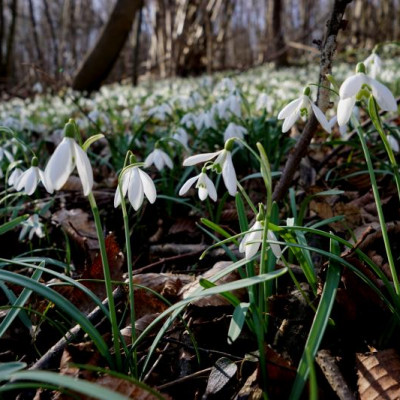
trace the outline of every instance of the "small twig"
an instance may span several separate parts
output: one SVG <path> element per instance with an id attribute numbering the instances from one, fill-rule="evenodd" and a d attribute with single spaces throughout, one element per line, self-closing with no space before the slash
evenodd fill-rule
<path id="1" fill-rule="evenodd" d="M 62 338 L 55 344 L 37 361 L 29 368 L 30 370 L 39 369 L 50 369 L 57 368 L 57 363 L 61 357 L 63 351 L 66 345 L 73 340 L 79 340 L 84 337 L 84 332 L 80 325 L 76 325 Z M 103 311 L 97 306 L 87 317 L 89 321 L 93 324 L 97 324 L 104 316 Z M 116 303 L 123 299 L 125 295 L 125 291 L 122 286 L 118 286 L 118 288 L 114 290 L 113 295 L 115 303 Z M 107 299 L 103 301 L 103 305 L 108 308 L 108 301 Z"/>
<path id="2" fill-rule="evenodd" d="M 344 379 L 338 367 L 335 359 L 328 350 L 322 350 L 317 353 L 316 360 L 317 364 L 319 365 L 327 380 L 336 394 L 340 400 L 355 400 L 354 396 Z"/>
<path id="3" fill-rule="evenodd" d="M 324 113 L 329 105 L 329 91 L 327 88 L 331 85 L 325 76 L 331 73 L 333 57 L 336 50 L 336 38 L 342 26 L 342 21 L 346 6 L 353 0 L 335 0 L 330 19 L 327 25 L 327 30 L 324 42 L 321 49 L 320 73 L 317 100 L 317 104 Z M 292 181 L 294 175 L 297 170 L 301 160 L 305 154 L 318 126 L 318 122 L 314 114 L 312 113 L 294 150 L 290 155 L 284 168 L 283 173 L 273 193 L 273 199 L 278 202 L 284 197 Z"/>

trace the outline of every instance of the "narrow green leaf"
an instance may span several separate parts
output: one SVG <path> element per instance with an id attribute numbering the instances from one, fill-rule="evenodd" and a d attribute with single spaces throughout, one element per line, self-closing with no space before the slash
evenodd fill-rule
<path id="1" fill-rule="evenodd" d="M 290 397 L 291 400 L 296 400 L 300 398 L 302 392 L 310 371 L 310 362 L 313 362 L 322 340 L 329 320 L 331 311 L 335 300 L 337 290 L 340 280 L 341 272 L 341 268 L 336 262 L 331 260 L 329 263 L 326 280 L 318 307 L 306 343 L 304 351 L 297 370 L 297 373 Z M 331 246 L 330 250 L 333 255 L 340 256 L 340 249 L 337 242 L 331 239 Z"/>
<path id="2" fill-rule="evenodd" d="M 11 230 L 23 222 L 28 219 L 29 215 L 24 215 L 16 218 L 0 226 L 0 235 L 1 235 Z"/>
<path id="3" fill-rule="evenodd" d="M 100 333 L 87 318 L 84 314 L 79 311 L 73 304 L 57 292 L 38 282 L 28 277 L 4 270 L 0 270 L 0 279 L 23 287 L 31 290 L 52 302 L 59 307 L 82 327 L 82 328 L 90 337 L 99 351 L 108 361 L 113 366 L 113 362 L 108 347 Z"/>
<path id="4" fill-rule="evenodd" d="M 105 137 L 104 136 L 103 134 L 97 134 L 90 137 L 86 140 L 82 146 L 82 149 L 85 151 L 87 151 L 90 146 L 95 142 Z"/>
<path id="5" fill-rule="evenodd" d="M 23 362 L 8 362 L 6 363 L 0 363 L 0 382 L 3 381 L 8 380 L 10 376 L 14 373 L 23 369 L 27 366 L 27 364 Z"/>
<path id="6" fill-rule="evenodd" d="M 77 379 L 66 375 L 62 375 L 57 373 L 44 371 L 25 371 L 21 372 L 17 372 L 11 375 L 12 380 L 22 380 L 37 381 L 59 386 L 100 400 L 127 400 L 126 396 L 110 390 L 103 386 L 80 379 Z"/>
<path id="7" fill-rule="evenodd" d="M 201 218 L 200 221 L 206 226 L 218 233 L 226 238 L 230 238 L 233 236 L 225 230 L 223 228 L 211 221 L 206 218 Z M 237 245 L 238 245 L 238 242 L 235 240 L 231 240 Z"/>
<path id="8" fill-rule="evenodd" d="M 228 343 L 231 344 L 238 338 L 243 328 L 247 313 L 250 307 L 250 303 L 241 303 L 237 305 L 232 316 L 228 332 Z"/>
<path id="9" fill-rule="evenodd" d="M 32 290 L 28 290 L 27 288 L 24 288 L 21 293 L 17 300 L 11 305 L 15 308 L 10 309 L 5 317 L 2 321 L 0 325 L 0 338 L 2 337 L 16 317 L 18 316 L 20 312 L 32 293 Z M 37 282 L 40 278 L 42 274 L 41 270 L 38 269 L 33 272 L 32 279 Z M 42 261 L 41 266 L 45 265 Z"/>

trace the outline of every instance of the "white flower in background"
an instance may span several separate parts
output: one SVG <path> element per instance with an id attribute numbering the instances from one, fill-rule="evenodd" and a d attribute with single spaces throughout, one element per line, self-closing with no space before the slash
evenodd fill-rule
<path id="1" fill-rule="evenodd" d="M 42 239 L 45 235 L 43 229 L 43 224 L 39 221 L 39 217 L 37 214 L 33 214 L 35 215 L 30 216 L 27 220 L 22 223 L 22 228 L 20 233 L 19 238 L 20 241 L 24 239 L 28 232 L 30 232 L 28 236 L 29 240 L 32 240 L 34 234 L 35 235 Z"/>
<path id="2" fill-rule="evenodd" d="M 256 101 L 256 109 L 257 111 L 264 110 L 270 111 L 271 106 L 271 102 L 269 98 L 266 93 L 261 93 L 258 97 Z"/>
<path id="3" fill-rule="evenodd" d="M 230 92 L 234 92 L 236 90 L 236 86 L 234 82 L 231 78 L 223 78 L 218 84 L 216 87 L 217 92 L 218 91 L 222 91 L 226 90 Z"/>
<path id="4" fill-rule="evenodd" d="M 154 164 L 159 171 L 160 171 L 166 166 L 171 169 L 173 168 L 173 163 L 171 159 L 167 153 L 162 150 L 158 149 L 160 148 L 155 148 L 146 158 L 144 162 L 145 163 L 145 167 L 147 168 Z"/>
<path id="5" fill-rule="evenodd" d="M 0 162 L 5 158 L 3 157 L 7 158 L 7 159 L 10 163 L 14 161 L 14 157 L 13 156 L 8 150 L 3 147 L 5 146 L 1 147 L 0 148 Z"/>
<path id="6" fill-rule="evenodd" d="M 7 182 L 9 186 L 15 187 L 19 179 L 23 172 L 20 168 L 15 168 L 10 174 Z"/>
<path id="7" fill-rule="evenodd" d="M 241 101 L 240 96 L 239 96 L 235 94 L 231 94 L 224 100 L 219 100 L 216 105 L 216 108 L 218 112 L 218 116 L 222 119 L 228 119 L 232 117 L 232 115 L 233 115 L 239 118 L 241 117 Z"/>
<path id="8" fill-rule="evenodd" d="M 136 105 L 133 109 L 132 118 L 132 122 L 136 124 L 138 124 L 140 121 L 142 112 L 142 108 L 138 105 Z"/>
<path id="9" fill-rule="evenodd" d="M 394 136 L 388 134 L 387 139 L 390 146 L 394 152 L 399 152 L 399 144 L 397 140 Z"/>
<path id="10" fill-rule="evenodd" d="M 188 149 L 188 135 L 185 129 L 178 127 L 172 137 L 174 139 L 181 143 L 185 148 L 186 149 Z"/>
<path id="11" fill-rule="evenodd" d="M 310 107 L 321 125 L 323 129 L 329 133 L 331 133 L 331 128 L 325 116 L 318 106 L 309 98 L 310 92 L 309 87 L 306 87 L 302 95 L 285 106 L 279 113 L 277 119 L 285 119 L 282 128 L 282 132 L 285 133 L 293 126 L 300 116 L 308 116 L 309 111 Z"/>
<path id="12" fill-rule="evenodd" d="M 190 128 L 194 126 L 195 125 L 196 117 L 193 113 L 186 113 L 182 118 L 181 117 L 180 124 L 184 125 L 186 128 Z"/>
<path id="13" fill-rule="evenodd" d="M 247 134 L 247 129 L 242 126 L 236 124 L 232 122 L 231 121 L 227 127 L 224 133 L 224 139 L 225 143 L 228 139 L 232 138 L 236 138 L 235 137 L 243 140 L 244 138 L 244 134 Z"/>
<path id="14" fill-rule="evenodd" d="M 249 232 L 245 234 L 239 246 L 239 252 L 245 253 L 245 259 L 249 259 L 255 255 L 258 251 L 260 247 L 262 238 L 263 230 L 263 223 L 257 220 L 249 230 Z"/>
<path id="15" fill-rule="evenodd" d="M 379 73 L 381 72 L 382 68 L 382 61 L 380 57 L 374 51 L 372 54 L 365 59 L 363 63 L 367 69 L 367 70 L 372 78 L 376 78 Z"/>
<path id="16" fill-rule="evenodd" d="M 154 183 L 149 175 L 136 166 L 132 166 L 125 170 L 121 179 L 121 185 L 122 193 L 124 197 L 128 194 L 128 199 L 135 211 L 136 211 L 141 207 L 145 195 L 151 204 L 155 202 L 157 194 Z M 119 186 L 118 186 L 115 193 L 114 200 L 114 206 L 115 208 L 119 206 L 121 202 L 121 195 Z"/>
<path id="17" fill-rule="evenodd" d="M 342 138 L 345 139 L 347 135 L 348 125 L 346 124 L 347 125 L 339 126 L 339 131 Z M 329 122 L 328 122 L 331 128 L 332 129 L 337 123 L 337 117 L 336 115 L 330 119 Z"/>
<path id="18" fill-rule="evenodd" d="M 72 172 L 76 166 L 83 188 L 84 195 L 87 196 L 91 192 L 93 185 L 93 171 L 88 157 L 86 153 L 78 144 L 73 137 L 75 130 L 75 125 L 71 121 L 66 124 L 64 131 L 65 137 L 57 147 L 51 157 L 46 167 L 44 172 L 47 189 L 50 193 L 63 187 Z"/>
<path id="19" fill-rule="evenodd" d="M 194 122 L 197 130 L 200 130 L 204 128 L 208 129 L 213 128 L 213 129 L 217 129 L 217 125 L 214 118 L 212 110 L 208 110 L 210 111 L 203 112 L 196 116 Z"/>
<path id="20" fill-rule="evenodd" d="M 183 166 L 192 166 L 196 164 L 209 161 L 215 158 L 215 160 L 210 167 L 218 173 L 222 173 L 223 180 L 226 187 L 229 193 L 233 196 L 235 196 L 237 192 L 237 182 L 236 173 L 233 164 L 232 159 L 232 155 L 231 151 L 233 147 L 234 141 L 231 139 L 225 143 L 224 149 L 211 153 L 207 153 L 191 156 L 184 160 Z"/>
<path id="21" fill-rule="evenodd" d="M 153 107 L 148 111 L 148 115 L 157 119 L 161 121 L 165 121 L 167 118 L 171 116 L 173 111 L 171 106 L 167 103 L 163 103 L 163 104 Z"/>
<path id="22" fill-rule="evenodd" d="M 373 96 L 381 109 L 385 111 L 397 111 L 397 103 L 392 93 L 387 87 L 371 77 L 367 76 L 365 73 L 365 64 L 359 63 L 356 70 L 356 74 L 346 79 L 342 84 L 339 91 L 340 98 L 337 111 L 337 117 L 339 126 L 346 125 L 351 116 L 355 103 L 363 97 L 367 97 L 372 93 Z"/>
<path id="23" fill-rule="evenodd" d="M 195 188 L 198 189 L 198 195 L 201 201 L 203 201 L 209 196 L 213 201 L 217 201 L 217 194 L 215 186 L 211 179 L 207 176 L 205 172 L 205 168 L 203 168 L 202 172 L 198 175 L 189 179 L 185 183 L 180 190 L 178 195 L 182 196 L 185 195 L 195 182 L 197 181 Z"/>
<path id="24" fill-rule="evenodd" d="M 38 166 L 38 161 L 36 157 L 33 157 L 31 167 L 25 171 L 17 178 L 13 175 L 13 182 L 15 179 L 15 183 L 13 185 L 16 191 L 24 190 L 27 195 L 32 195 L 35 191 L 40 181 L 42 182 L 45 188 L 49 192 L 53 192 L 49 188 L 45 179 L 44 173 Z"/>

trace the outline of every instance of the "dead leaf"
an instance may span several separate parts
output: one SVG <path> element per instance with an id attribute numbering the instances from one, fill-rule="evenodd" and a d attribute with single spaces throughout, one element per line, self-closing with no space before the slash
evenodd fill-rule
<path id="1" fill-rule="evenodd" d="M 90 256 L 93 257 L 99 248 L 96 232 L 95 223 L 89 218 L 89 214 L 80 209 L 73 209 L 69 210 L 65 209 L 61 209 L 52 215 L 52 221 L 61 226 L 71 240 L 73 240 L 80 248 L 86 252 L 89 252 Z"/>
<path id="2" fill-rule="evenodd" d="M 230 261 L 221 261 L 216 263 L 213 267 L 202 275 L 198 277 L 195 281 L 184 286 L 180 292 L 180 295 L 183 300 L 189 297 L 197 290 L 202 287 L 199 282 L 201 278 L 209 280 L 211 278 L 222 270 L 230 266 L 233 263 Z M 214 295 L 203 298 L 201 298 L 193 302 L 192 304 L 198 307 L 217 306 L 225 306 L 231 304 L 220 295 Z M 237 271 L 234 271 L 219 279 L 216 283 L 220 285 L 235 281 L 241 278 Z M 233 294 L 239 298 L 239 300 L 244 300 L 247 293 L 245 289 L 234 290 Z"/>
<path id="3" fill-rule="evenodd" d="M 152 314 L 147 314 L 140 318 L 135 321 L 135 329 L 136 337 L 140 336 L 142 333 L 150 324 L 152 322 L 161 314 L 159 313 L 156 313 Z M 121 330 L 121 334 L 124 338 L 125 340 L 127 345 L 131 345 L 132 333 L 132 329 L 131 325 L 127 326 Z"/>
<path id="4" fill-rule="evenodd" d="M 212 369 L 208 380 L 204 398 L 203 399 L 207 398 L 207 396 L 215 394 L 219 392 L 228 385 L 237 372 L 237 365 L 226 357 L 221 357 L 223 358 L 218 359 Z"/>
<path id="5" fill-rule="evenodd" d="M 361 400 L 370 400 L 381 399 L 394 400 L 400 398 L 400 357 L 394 349 L 388 349 L 373 353 L 359 354 L 356 355 L 359 393 Z"/>

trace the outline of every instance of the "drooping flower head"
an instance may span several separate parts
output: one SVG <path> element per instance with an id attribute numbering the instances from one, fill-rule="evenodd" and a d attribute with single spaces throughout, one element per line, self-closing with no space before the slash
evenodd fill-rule
<path id="1" fill-rule="evenodd" d="M 340 98 L 337 111 L 337 118 L 339 126 L 345 125 L 349 120 L 354 107 L 357 100 L 361 100 L 363 98 L 369 98 L 371 94 L 375 99 L 381 109 L 385 111 L 397 111 L 397 103 L 392 93 L 387 87 L 371 77 L 365 74 L 365 67 L 363 63 L 358 63 L 356 70 L 356 74 L 346 79 L 342 84 L 339 91 Z"/>
<path id="2" fill-rule="evenodd" d="M 203 167 L 202 172 L 194 177 L 188 179 L 179 191 L 179 195 L 182 196 L 186 194 L 195 182 L 197 182 L 195 186 L 198 190 L 198 195 L 201 201 L 203 201 L 209 196 L 213 201 L 217 201 L 217 194 L 215 186 L 211 179 L 207 176 L 206 171 L 206 167 Z"/>
<path id="3" fill-rule="evenodd" d="M 135 211 L 136 211 L 141 207 L 145 195 L 151 204 L 155 202 L 157 194 L 154 183 L 148 174 L 141 170 L 139 166 L 140 164 L 136 162 L 134 156 L 130 156 L 130 165 L 122 170 L 120 181 L 121 188 L 118 186 L 115 193 L 114 200 L 114 206 L 115 208 L 119 206 L 121 202 L 121 190 L 124 197 L 128 194 L 128 199 Z"/>
<path id="4" fill-rule="evenodd" d="M 207 153 L 191 156 L 184 160 L 183 165 L 186 166 L 191 166 L 200 163 L 209 161 L 215 158 L 215 161 L 208 167 L 220 174 L 222 173 L 223 180 L 225 185 L 230 195 L 235 196 L 237 192 L 237 182 L 236 173 L 233 165 L 232 158 L 232 151 L 234 143 L 234 139 L 229 139 L 225 144 L 224 149 L 211 153 Z"/>
<path id="5" fill-rule="evenodd" d="M 46 167 L 44 173 L 47 186 L 50 193 L 63 187 L 75 167 L 76 167 L 83 187 L 84 196 L 88 196 L 92 189 L 93 185 L 93 171 L 88 157 L 86 153 L 79 144 L 75 141 L 76 128 L 73 120 L 69 120 L 64 129 L 64 138 L 55 150 Z"/>
<path id="6" fill-rule="evenodd" d="M 252 258 L 258 251 L 261 245 L 263 236 L 264 220 L 264 207 L 261 203 L 259 206 L 259 211 L 256 217 L 256 221 L 249 230 L 244 236 L 240 244 L 239 248 L 239 252 L 245 253 L 245 258 L 248 259 Z M 275 243 L 270 243 L 271 252 L 272 251 L 276 258 L 280 258 L 282 253 L 280 245 Z M 267 235 L 267 240 L 272 241 L 276 241 L 277 239 L 274 233 L 270 230 L 268 230 Z"/>
<path id="7" fill-rule="evenodd" d="M 33 157 L 30 168 L 23 172 L 18 176 L 13 173 L 10 177 L 9 182 L 11 181 L 14 188 L 18 191 L 24 190 L 27 195 L 32 195 L 35 191 L 39 182 L 41 181 L 47 191 L 51 194 L 52 190 L 51 188 L 47 183 L 44 173 L 38 166 L 38 161 L 37 157 Z"/>
<path id="8" fill-rule="evenodd" d="M 164 151 L 156 147 L 146 158 L 144 162 L 146 168 L 150 167 L 153 163 L 156 167 L 160 172 L 166 165 L 169 169 L 173 169 L 173 163 L 171 159 L 168 154 Z"/>
<path id="9" fill-rule="evenodd" d="M 378 54 L 376 52 L 372 52 L 364 61 L 364 64 L 371 77 L 375 79 L 381 71 L 382 69 L 382 61 Z"/>
<path id="10" fill-rule="evenodd" d="M 321 125 L 323 129 L 329 133 L 331 133 L 331 128 L 326 117 L 319 107 L 310 99 L 310 88 L 306 87 L 304 90 L 302 95 L 285 106 L 279 113 L 277 119 L 283 119 L 284 121 L 282 128 L 283 133 L 287 132 L 295 123 L 300 117 L 308 117 L 310 110 L 310 108 Z"/>

